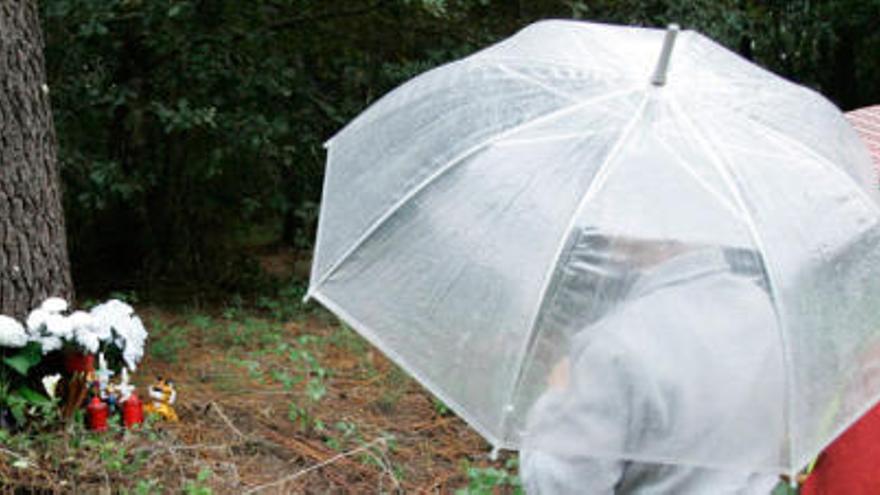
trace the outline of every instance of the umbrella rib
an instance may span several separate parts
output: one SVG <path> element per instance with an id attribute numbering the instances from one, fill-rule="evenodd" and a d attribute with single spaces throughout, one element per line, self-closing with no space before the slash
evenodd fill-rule
<path id="1" fill-rule="evenodd" d="M 788 147 L 798 149 L 832 170 L 835 174 L 856 186 L 857 193 L 862 201 L 866 203 L 869 209 L 875 212 L 880 212 L 880 208 L 861 186 L 857 181 L 826 157 L 805 145 L 801 142 L 786 135 L 768 124 L 756 119 L 747 113 L 741 113 L 740 110 L 745 106 L 731 107 L 725 107 L 719 106 L 717 109 L 731 115 L 743 118 L 767 131 L 770 135 L 778 141 L 788 145 Z M 876 178 L 878 168 L 874 167 L 872 170 Z M 730 145 L 725 143 L 725 147 L 735 147 Z"/>
<path id="2" fill-rule="evenodd" d="M 734 206 L 718 191 L 704 179 L 697 174 L 690 165 L 689 162 L 673 149 L 665 140 L 658 136 L 658 141 L 661 146 L 669 152 L 672 156 L 676 158 L 675 163 L 684 171 L 689 175 L 705 190 L 719 201 L 724 208 L 736 216 L 736 218 L 742 219 L 743 213 Z"/>
<path id="3" fill-rule="evenodd" d="M 532 126 L 547 122 L 584 108 L 596 103 L 621 97 L 635 92 L 640 89 L 631 87 L 562 107 L 520 124 L 498 134 L 492 136 L 480 142 L 451 159 L 406 194 L 371 224 L 363 233 L 327 270 L 309 289 L 306 298 L 338 270 L 340 266 L 392 216 L 417 195 L 435 181 L 471 156 L 498 141 Z"/>
<path id="4" fill-rule="evenodd" d="M 777 284 L 775 273 L 770 263 L 766 261 L 767 251 L 766 246 L 750 213 L 740 190 L 736 184 L 724 159 L 713 148 L 712 144 L 700 129 L 691 119 L 680 105 L 676 98 L 672 97 L 669 102 L 673 110 L 679 114 L 686 126 L 690 129 L 698 143 L 710 157 L 710 161 L 727 184 L 734 199 L 742 210 L 752 239 L 762 258 L 764 268 L 767 278 L 768 292 L 772 302 L 782 354 L 785 385 L 784 422 L 788 431 L 791 427 L 791 422 L 793 403 L 792 391 L 790 381 L 790 374 L 792 370 L 786 336 L 787 323 L 784 314 L 780 307 L 782 301 L 777 295 Z M 792 471 L 789 475 L 794 476 L 795 470 L 792 466 L 792 457 L 797 450 L 793 448 L 796 439 L 787 431 L 788 435 L 790 450 L 786 465 Z"/>
<path id="5" fill-rule="evenodd" d="M 558 59 L 544 59 L 540 60 L 529 60 L 530 63 L 559 68 L 573 69 L 582 74 L 591 76 L 600 75 L 604 77 L 612 77 L 631 83 L 636 81 L 628 76 L 623 72 L 619 70 L 603 69 L 605 68 L 583 65 Z M 476 60 L 485 61 L 487 62 L 520 63 L 524 60 L 516 57 L 489 54 L 479 54 L 474 56 Z"/>
<path id="6" fill-rule="evenodd" d="M 866 203 L 869 209 L 876 213 L 880 212 L 880 208 L 875 201 L 871 199 L 861 185 L 842 169 L 836 165 L 827 158 L 806 146 L 801 142 L 786 135 L 766 124 L 745 114 L 746 119 L 766 130 L 771 137 L 781 142 L 799 150 L 812 157 L 833 171 L 835 174 L 854 185 L 861 200 Z"/>
<path id="7" fill-rule="evenodd" d="M 495 143 L 496 147 L 506 147 L 526 145 L 530 144 L 557 141 L 561 141 L 588 137 L 600 134 L 600 132 L 575 132 L 555 135 L 541 136 L 532 138 L 516 139 L 504 139 L 500 140 Z"/>
<path id="8" fill-rule="evenodd" d="M 533 77 L 527 75 L 507 66 L 507 64 L 497 62 L 496 67 L 502 71 L 514 77 L 536 86 L 548 92 L 577 103 L 579 101 L 570 94 L 553 88 Z"/>
<path id="9" fill-rule="evenodd" d="M 537 338 L 537 328 L 545 305 L 545 301 L 553 281 L 553 274 L 564 254 L 567 241 L 575 227 L 578 217 L 589 201 L 602 186 L 609 175 L 612 165 L 643 115 L 649 100 L 649 95 L 646 91 L 634 115 L 624 127 L 603 161 L 599 166 L 587 190 L 574 210 L 568 224 L 564 230 L 558 247 L 543 279 L 541 291 L 539 293 L 538 302 L 530 322 L 526 340 L 517 355 L 519 364 L 516 374 L 510 386 L 502 420 L 501 439 L 505 441 L 510 415 L 514 406 L 513 401 L 520 387 L 526 371 L 526 359 Z"/>

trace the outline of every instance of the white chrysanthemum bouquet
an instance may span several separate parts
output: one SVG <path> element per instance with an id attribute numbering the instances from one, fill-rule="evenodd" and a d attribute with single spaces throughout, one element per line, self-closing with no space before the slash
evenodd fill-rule
<path id="1" fill-rule="evenodd" d="M 68 306 L 67 302 L 59 298 L 49 298 L 28 316 L 26 324 L 28 341 L 40 343 L 43 354 L 60 349 L 66 344 L 80 349 L 83 353 L 94 354 L 101 350 L 110 350 L 113 346 L 119 351 L 126 366 L 131 370 L 135 370 L 144 353 L 144 345 L 148 334 L 141 320 L 130 305 L 115 299 L 93 307 L 89 312 L 77 311 L 67 314 Z"/>
<path id="2" fill-rule="evenodd" d="M 133 372 L 144 355 L 144 347 L 148 334 L 141 320 L 130 305 L 118 300 L 110 300 L 87 311 L 69 311 L 68 303 L 64 299 L 52 297 L 46 300 L 29 314 L 24 324 L 9 316 L 0 315 L 0 430 L 14 418 L 19 425 L 23 422 L 27 409 L 35 407 L 51 407 L 54 392 L 45 379 L 54 378 L 52 385 L 57 385 L 57 380 L 51 373 L 55 371 L 57 360 L 43 358 L 48 354 L 61 350 L 68 357 L 77 357 L 91 363 L 95 354 L 101 352 L 118 357 L 122 364 Z M 80 378 L 80 395 L 84 394 L 88 384 Z M 76 405 L 83 399 L 78 396 L 69 402 Z M 37 391 L 42 383 L 46 390 L 45 394 Z M 86 366 L 81 371 L 89 371 L 92 366 Z M 64 362 L 70 372 L 69 362 Z"/>

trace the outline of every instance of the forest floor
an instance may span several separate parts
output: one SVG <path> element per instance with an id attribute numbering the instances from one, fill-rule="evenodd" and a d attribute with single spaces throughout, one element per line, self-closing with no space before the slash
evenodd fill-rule
<path id="1" fill-rule="evenodd" d="M 515 454 L 503 454 L 496 462 L 489 461 L 490 446 L 454 414 L 365 341 L 316 304 L 301 304 L 303 286 L 302 278 L 275 297 L 260 298 L 252 308 L 236 305 L 178 310 L 134 304 L 151 332 L 146 358 L 134 376 L 141 397 L 146 396 L 146 388 L 158 374 L 176 382 L 178 423 L 152 421 L 136 432 L 115 427 L 101 434 L 86 431 L 75 421 L 66 427 L 0 438 L 0 488 L 17 493 L 263 493 L 518 493 Z M 269 272 L 280 267 L 266 266 Z"/>

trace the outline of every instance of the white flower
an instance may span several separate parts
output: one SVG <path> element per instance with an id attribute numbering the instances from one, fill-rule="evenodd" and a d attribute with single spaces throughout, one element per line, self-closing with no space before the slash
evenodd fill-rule
<path id="1" fill-rule="evenodd" d="M 42 337 L 37 340 L 42 346 L 42 352 L 44 355 L 50 352 L 61 349 L 63 345 L 62 339 L 58 336 L 50 335 L 51 336 Z"/>
<path id="2" fill-rule="evenodd" d="M 93 318 L 93 331 L 98 334 L 101 340 L 106 341 L 111 340 L 113 329 L 120 333 L 119 327 L 123 325 L 129 320 L 134 311 L 131 306 L 118 300 L 110 300 L 92 308 L 90 314 Z"/>
<path id="3" fill-rule="evenodd" d="M 68 302 L 62 298 L 56 297 L 50 297 L 43 302 L 39 309 L 51 313 L 62 313 L 68 309 Z"/>
<path id="4" fill-rule="evenodd" d="M 130 369 L 134 371 L 138 362 L 142 359 L 144 352 L 144 343 L 147 337 L 147 332 L 140 318 L 134 315 L 123 327 L 124 348 L 123 353 L 123 358 Z"/>
<path id="5" fill-rule="evenodd" d="M 99 335 L 102 341 L 111 341 L 122 351 L 123 359 L 131 370 L 135 370 L 138 362 L 142 359 L 144 352 L 144 343 L 147 337 L 147 332 L 140 318 L 134 315 L 134 309 L 129 305 L 117 300 L 110 300 L 91 309 L 90 313 L 93 318 L 93 331 Z"/>
<path id="6" fill-rule="evenodd" d="M 25 346 L 28 341 L 28 336 L 22 324 L 16 320 L 8 316 L 0 315 L 0 347 L 12 347 L 16 348 Z"/>
<path id="7" fill-rule="evenodd" d="M 73 328 L 68 318 L 63 315 L 55 313 L 51 313 L 46 319 L 46 331 L 51 335 L 53 335 L 63 339 L 69 338 L 73 332 Z"/>
<path id="8" fill-rule="evenodd" d="M 42 378 L 42 383 L 49 397 L 53 399 L 55 398 L 55 393 L 58 383 L 61 378 L 61 374 L 55 374 L 53 375 L 48 375 Z"/>
<path id="9" fill-rule="evenodd" d="M 129 317 L 134 313 L 134 309 L 129 305 L 121 301 L 115 299 L 111 299 L 103 303 L 92 308 L 91 312 L 94 317 L 97 314 L 114 316 L 115 317 Z"/>
<path id="10" fill-rule="evenodd" d="M 148 338 L 148 333 L 142 321 L 138 316 L 134 316 L 131 320 L 128 339 L 134 341 L 140 342 L 141 344 Z"/>
<path id="11" fill-rule="evenodd" d="M 92 332 L 102 341 L 108 341 L 112 340 L 112 334 L 113 322 L 103 318 L 99 315 L 97 316 L 91 313 L 92 319 L 90 327 Z"/>
<path id="12" fill-rule="evenodd" d="M 28 333 L 33 336 L 38 336 L 46 324 L 47 319 L 51 313 L 39 308 L 32 311 L 29 315 L 26 321 Z"/>
<path id="13" fill-rule="evenodd" d="M 68 321 L 72 329 L 72 339 L 90 353 L 96 353 L 100 345 L 100 336 L 96 331 L 96 327 L 94 319 L 89 313 L 82 311 L 77 311 L 68 316 Z"/>
<path id="14" fill-rule="evenodd" d="M 68 322 L 71 327 L 73 332 L 82 331 L 88 331 L 92 333 L 96 333 L 96 327 L 94 319 L 90 314 L 84 311 L 76 311 L 67 318 Z"/>
<path id="15" fill-rule="evenodd" d="M 143 346 L 142 344 L 138 345 L 130 342 L 125 348 L 123 355 L 123 359 L 128 367 L 132 371 L 136 371 L 137 365 L 142 358 L 144 353 Z"/>
<path id="16" fill-rule="evenodd" d="M 74 329 L 78 329 L 82 327 L 88 327 L 89 330 L 93 331 L 94 322 L 94 318 L 88 313 L 84 311 L 76 311 L 67 318 Z"/>
<path id="17" fill-rule="evenodd" d="M 74 333 L 74 338 L 77 344 L 79 344 L 82 348 L 86 350 L 91 354 L 93 354 L 98 351 L 100 344 L 100 340 L 96 334 L 92 332 L 86 327 L 77 327 Z"/>

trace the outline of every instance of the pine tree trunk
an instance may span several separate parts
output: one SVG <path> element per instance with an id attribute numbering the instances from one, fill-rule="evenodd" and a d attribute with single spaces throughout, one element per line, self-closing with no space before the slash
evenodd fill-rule
<path id="1" fill-rule="evenodd" d="M 35 0 L 0 0 L 0 313 L 20 317 L 48 296 L 60 296 L 69 300 L 73 297 L 56 153 L 56 141 L 45 77 L 42 34 Z"/>

